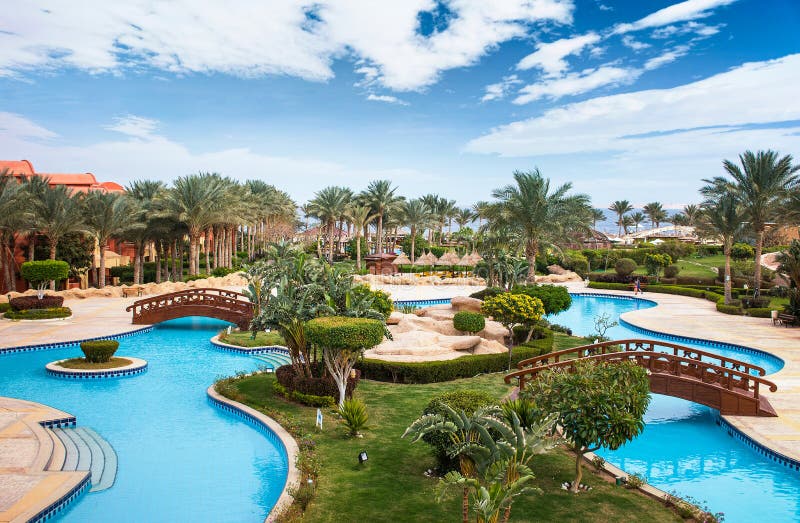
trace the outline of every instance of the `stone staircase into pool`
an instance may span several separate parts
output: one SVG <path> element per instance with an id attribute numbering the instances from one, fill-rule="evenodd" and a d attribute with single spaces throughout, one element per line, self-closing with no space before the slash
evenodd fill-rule
<path id="1" fill-rule="evenodd" d="M 51 429 L 65 447 L 65 454 L 60 470 L 67 471 L 91 471 L 91 487 L 90 492 L 97 492 L 105 490 L 113 486 L 117 472 L 117 457 L 116 453 L 109 443 L 92 429 L 87 427 L 65 427 Z"/>
<path id="2" fill-rule="evenodd" d="M 253 355 L 253 357 L 263 362 L 267 367 L 272 369 L 273 371 L 282 365 L 286 365 L 291 363 L 291 359 L 289 355 L 281 353 L 273 352 L 268 353 Z"/>

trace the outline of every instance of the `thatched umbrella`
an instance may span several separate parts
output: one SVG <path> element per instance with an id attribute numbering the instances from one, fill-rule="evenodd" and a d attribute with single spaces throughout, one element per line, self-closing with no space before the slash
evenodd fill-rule
<path id="1" fill-rule="evenodd" d="M 456 265 L 468 267 L 473 267 L 478 263 L 472 259 L 471 255 L 467 254 L 465 254 L 456 264 Z"/>
<path id="2" fill-rule="evenodd" d="M 483 259 L 482 256 L 481 256 L 475 251 L 473 251 L 469 256 L 476 266 L 480 261 L 484 260 Z"/>
<path id="3" fill-rule="evenodd" d="M 406 253 L 402 253 L 394 259 L 391 263 L 393 265 L 398 267 L 404 265 L 411 265 L 412 263 L 410 259 L 404 254 Z"/>
<path id="4" fill-rule="evenodd" d="M 441 265 L 445 265 L 449 266 L 458 265 L 460 260 L 457 254 L 451 251 L 444 254 L 439 258 L 438 263 Z"/>
<path id="5" fill-rule="evenodd" d="M 416 259 L 413 265 L 418 266 L 425 266 L 430 265 L 430 262 L 427 256 L 429 256 L 427 254 L 423 254 Z"/>
<path id="6" fill-rule="evenodd" d="M 433 266 L 437 265 L 439 261 L 437 257 L 431 252 L 428 253 L 422 256 L 424 257 L 426 261 L 426 265 L 430 265 Z"/>

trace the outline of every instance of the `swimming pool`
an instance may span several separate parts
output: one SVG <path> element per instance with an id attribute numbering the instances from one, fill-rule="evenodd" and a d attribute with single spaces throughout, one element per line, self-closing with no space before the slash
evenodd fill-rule
<path id="1" fill-rule="evenodd" d="M 649 483 L 663 490 L 706 502 L 713 512 L 725 512 L 725 522 L 734 523 L 763 519 L 772 522 L 792 522 L 800 520 L 800 474 L 763 456 L 734 438 L 717 424 L 718 413 L 714 410 L 682 399 L 654 394 L 645 417 L 646 427 L 640 436 L 616 451 L 602 450 L 597 453 L 611 463 L 628 472 L 642 474 Z M 574 295 L 571 309 L 550 317 L 550 321 L 568 326 L 578 335 L 590 335 L 594 330 L 593 318 L 606 312 L 615 321 L 623 313 L 656 305 L 649 301 L 600 296 Z M 743 352 L 735 347 L 713 346 L 699 342 L 676 341 L 676 343 L 703 349 L 760 365 L 769 373 L 778 371 L 783 364 L 780 359 L 755 352 Z M 607 335 L 613 339 L 642 338 L 668 340 L 665 336 L 642 334 L 624 323 L 610 329 Z"/>
<path id="2" fill-rule="evenodd" d="M 111 489 L 84 495 L 57 516 L 67 522 L 215 521 L 220 522 L 262 521 L 282 492 L 287 475 L 287 458 L 283 448 L 242 420 L 211 405 L 206 395 L 206 388 L 219 377 L 257 370 L 263 363 L 252 357 L 218 350 L 208 340 L 228 323 L 202 318 L 184 318 L 159 324 L 152 331 L 121 339 L 118 354 L 139 357 L 150 362 L 147 373 L 127 378 L 90 380 L 68 380 L 47 376 L 44 365 L 53 360 L 82 355 L 78 346 L 0 356 L 0 395 L 22 398 L 46 404 L 75 415 L 79 426 L 91 427 L 113 446 L 119 459 L 116 481 Z"/>

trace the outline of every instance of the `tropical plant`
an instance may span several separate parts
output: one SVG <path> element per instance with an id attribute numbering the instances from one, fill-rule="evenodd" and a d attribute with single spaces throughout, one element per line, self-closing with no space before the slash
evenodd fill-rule
<path id="1" fill-rule="evenodd" d="M 658 228 L 661 222 L 667 220 L 667 214 L 663 207 L 661 203 L 657 202 L 647 203 L 643 208 L 643 213 L 650 219 L 652 228 Z"/>
<path id="2" fill-rule="evenodd" d="M 796 288 L 800 287 L 800 241 L 793 240 L 787 250 L 778 253 L 775 260 L 779 263 L 777 271 L 788 279 L 792 288 Z"/>
<path id="3" fill-rule="evenodd" d="M 642 212 L 636 211 L 638 212 L 631 213 L 629 217 L 632 224 L 635 228 L 635 231 L 638 232 L 639 227 L 644 221 L 646 217 Z"/>
<path id="4" fill-rule="evenodd" d="M 119 237 L 132 227 L 145 228 L 144 224 L 132 223 L 131 217 L 134 213 L 134 206 L 128 198 L 117 194 L 95 191 L 88 194 L 83 201 L 83 222 L 86 229 L 97 241 L 99 248 L 99 274 L 98 281 L 100 289 L 105 286 L 106 253 L 109 240 L 114 237 Z"/>
<path id="5" fill-rule="evenodd" d="M 549 315 L 556 314 L 565 310 L 569 309 L 572 303 L 572 299 L 567 288 L 559 285 L 536 284 L 534 285 L 515 285 L 512 289 L 512 294 L 524 294 L 539 299 L 544 307 L 544 314 Z"/>
<path id="6" fill-rule="evenodd" d="M 347 212 L 349 203 L 352 193 L 346 187 L 332 186 L 328 186 L 316 192 L 314 197 L 309 203 L 311 215 L 319 219 L 325 226 L 327 234 L 328 261 L 332 263 L 334 255 L 336 224 Z"/>
<path id="7" fill-rule="evenodd" d="M 486 299 L 481 306 L 481 312 L 505 326 L 509 332 L 509 357 L 508 368 L 511 369 L 514 340 L 514 327 L 521 324 L 528 331 L 524 342 L 530 341 L 536 324 L 544 314 L 544 307 L 540 299 L 523 294 L 515 294 L 506 293 Z"/>
<path id="8" fill-rule="evenodd" d="M 521 245 L 528 263 L 527 282 L 535 283 L 536 258 L 540 249 L 546 244 L 568 241 L 571 233 L 588 231 L 591 220 L 591 209 L 588 196 L 582 194 L 568 195 L 572 185 L 567 183 L 551 191 L 550 180 L 543 177 L 537 168 L 527 172 L 515 171 L 513 175 L 516 185 L 510 185 L 494 190 L 492 194 L 496 200 L 487 211 L 491 228 L 501 230 L 505 234 L 516 237 Z"/>
<path id="9" fill-rule="evenodd" d="M 749 228 L 756 236 L 754 259 L 754 294 L 759 295 L 762 276 L 761 256 L 763 250 L 764 236 L 767 226 L 782 217 L 780 213 L 786 201 L 798 184 L 798 172 L 800 166 L 791 165 L 793 160 L 791 155 L 780 157 L 776 151 L 768 150 L 755 152 L 747 151 L 738 156 L 741 166 L 727 160 L 723 160 L 723 166 L 730 178 L 718 177 L 702 180 L 708 184 L 701 191 L 706 197 L 713 197 L 728 192 L 734 192 L 746 212 L 749 223 Z"/>
<path id="10" fill-rule="evenodd" d="M 367 412 L 365 403 L 359 399 L 355 398 L 351 398 L 343 401 L 339 407 L 338 412 L 341 417 L 344 424 L 347 428 L 350 436 L 356 437 L 360 435 L 360 431 L 364 430 L 367 426 L 369 417 Z"/>
<path id="11" fill-rule="evenodd" d="M 605 221 L 606 217 L 604 211 L 596 208 L 592 208 L 590 212 L 590 216 L 592 221 L 592 228 L 597 230 L 597 222 Z"/>
<path id="12" fill-rule="evenodd" d="M 725 258 L 725 268 L 722 276 L 724 288 L 724 302 L 727 306 L 732 302 L 731 283 L 731 263 L 733 242 L 742 232 L 744 228 L 745 214 L 735 192 L 726 192 L 719 194 L 714 194 L 703 202 L 700 213 L 696 219 L 701 230 L 707 231 L 721 239 L 723 244 L 723 251 Z"/>
<path id="13" fill-rule="evenodd" d="M 624 216 L 629 212 L 633 210 L 633 207 L 628 200 L 620 200 L 614 202 L 609 206 L 608 210 L 614 212 L 617 216 L 618 236 L 622 236 L 623 220 Z"/>
<path id="14" fill-rule="evenodd" d="M 403 210 L 403 223 L 410 228 L 410 238 L 411 244 L 409 253 L 411 262 L 414 263 L 415 257 L 417 234 L 420 229 L 424 230 L 430 223 L 432 219 L 432 214 L 431 210 L 423 200 L 419 199 L 412 199 L 405 203 Z"/>
<path id="15" fill-rule="evenodd" d="M 345 214 L 352 224 L 355 230 L 356 260 L 356 265 L 358 270 L 362 270 L 362 260 L 361 239 L 363 232 L 368 226 L 378 215 L 374 214 L 369 206 L 355 204 L 349 206 Z M 314 206 L 309 206 L 310 209 L 313 213 Z"/>
<path id="16" fill-rule="evenodd" d="M 50 251 L 50 259 L 55 260 L 58 243 L 66 234 L 82 230 L 82 214 L 80 198 L 78 194 L 72 195 L 66 186 L 60 185 L 53 187 L 47 187 L 33 202 L 32 224 L 39 233 L 47 238 Z M 51 285 L 51 290 L 55 289 L 53 281 Z"/>
<path id="17" fill-rule="evenodd" d="M 384 222 L 388 214 L 399 211 L 403 198 L 395 195 L 397 187 L 392 187 L 392 182 L 389 180 L 375 180 L 370 183 L 362 195 L 366 203 L 371 206 L 374 213 L 377 214 L 377 234 L 376 251 L 379 255 L 383 253 L 384 229 Z"/>
<path id="18" fill-rule="evenodd" d="M 582 463 L 584 454 L 603 447 L 615 450 L 641 433 L 644 427 L 643 417 L 650 400 L 649 379 L 645 370 L 632 362 L 608 363 L 576 362 L 571 369 L 553 369 L 542 371 L 520 395 L 533 401 L 542 416 L 557 415 L 557 425 L 562 428 L 564 436 L 576 454 L 576 476 L 571 485 L 571 491 L 577 493 L 582 477 Z"/>
<path id="19" fill-rule="evenodd" d="M 664 267 L 666 267 L 672 263 L 672 259 L 668 254 L 650 253 L 646 253 L 644 259 L 644 264 L 647 269 L 649 275 L 655 276 L 656 281 L 658 281 Z"/>
<path id="20" fill-rule="evenodd" d="M 738 260 L 743 260 L 754 257 L 754 248 L 748 244 L 741 242 L 737 242 L 732 245 L 730 254 L 733 259 Z"/>

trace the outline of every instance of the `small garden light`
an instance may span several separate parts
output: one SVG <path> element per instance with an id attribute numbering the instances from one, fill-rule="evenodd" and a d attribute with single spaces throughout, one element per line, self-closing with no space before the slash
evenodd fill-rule
<path id="1" fill-rule="evenodd" d="M 366 451 L 361 451 L 358 456 L 359 464 L 362 464 L 368 460 L 368 456 Z"/>

